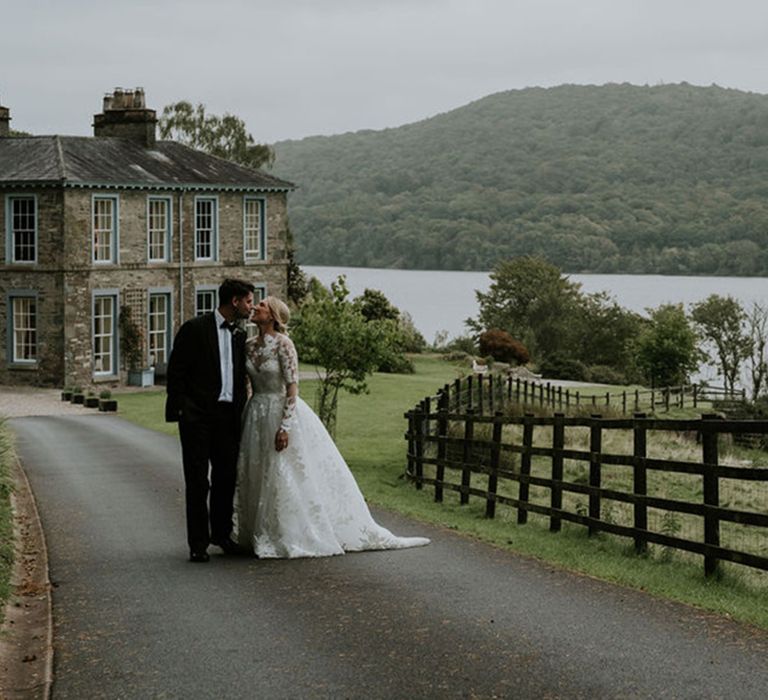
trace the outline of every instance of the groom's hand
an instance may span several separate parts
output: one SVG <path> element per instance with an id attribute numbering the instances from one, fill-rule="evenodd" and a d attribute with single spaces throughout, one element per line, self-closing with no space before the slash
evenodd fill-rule
<path id="1" fill-rule="evenodd" d="M 277 452 L 281 451 L 288 446 L 288 433 L 283 430 L 279 430 L 275 437 L 275 448 Z"/>

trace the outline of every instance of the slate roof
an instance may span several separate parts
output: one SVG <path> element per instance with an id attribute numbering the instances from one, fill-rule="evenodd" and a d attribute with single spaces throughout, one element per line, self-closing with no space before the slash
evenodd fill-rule
<path id="1" fill-rule="evenodd" d="M 72 187 L 104 187 L 168 189 L 182 188 L 275 191 L 287 191 L 295 189 L 295 185 L 258 170 L 251 169 L 193 149 L 174 141 L 158 141 L 153 149 L 149 149 L 130 139 L 109 137 L 32 136 L 28 137 L 0 137 L 0 185 L 50 185 Z"/>

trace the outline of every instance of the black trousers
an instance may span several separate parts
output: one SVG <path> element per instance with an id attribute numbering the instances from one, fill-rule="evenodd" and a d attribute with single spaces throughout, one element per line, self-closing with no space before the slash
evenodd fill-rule
<path id="1" fill-rule="evenodd" d="M 192 422 L 179 422 L 185 484 L 186 515 L 188 543 L 191 551 L 204 551 L 210 542 L 229 538 L 233 528 L 233 502 L 236 483 L 236 472 L 239 447 L 240 419 L 232 403 L 218 403 L 215 410 L 207 420 Z M 210 492 L 210 516 L 208 504 Z"/>

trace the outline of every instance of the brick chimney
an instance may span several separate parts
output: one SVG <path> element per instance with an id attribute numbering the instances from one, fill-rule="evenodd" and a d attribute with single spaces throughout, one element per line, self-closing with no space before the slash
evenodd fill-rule
<path id="1" fill-rule="evenodd" d="M 103 113 L 94 115 L 94 137 L 119 137 L 133 140 L 148 148 L 154 148 L 156 139 L 155 128 L 157 120 L 155 110 L 147 109 L 145 105 L 145 97 L 143 88 L 136 88 L 132 90 L 117 88 L 112 93 L 105 95 L 103 103 Z"/>
<path id="2" fill-rule="evenodd" d="M 10 135 L 10 122 L 11 118 L 9 109 L 0 105 L 0 137 L 6 137 Z"/>

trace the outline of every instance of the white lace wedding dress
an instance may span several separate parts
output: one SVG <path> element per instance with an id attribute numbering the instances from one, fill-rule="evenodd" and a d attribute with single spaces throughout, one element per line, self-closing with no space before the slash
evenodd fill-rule
<path id="1" fill-rule="evenodd" d="M 286 387 L 298 383 L 298 361 L 292 341 L 284 334 L 268 335 L 251 339 L 246 344 L 246 365 L 253 393 L 243 413 L 243 429 L 238 466 L 237 524 L 239 544 L 252 550 L 261 558 L 286 558 L 328 556 L 353 551 L 404 548 L 429 544 L 429 539 L 417 537 L 397 537 L 374 521 L 353 476 L 319 418 L 301 398 L 287 394 Z M 288 447 L 278 453 L 275 448 L 275 435 L 281 427 L 289 433 Z"/>

